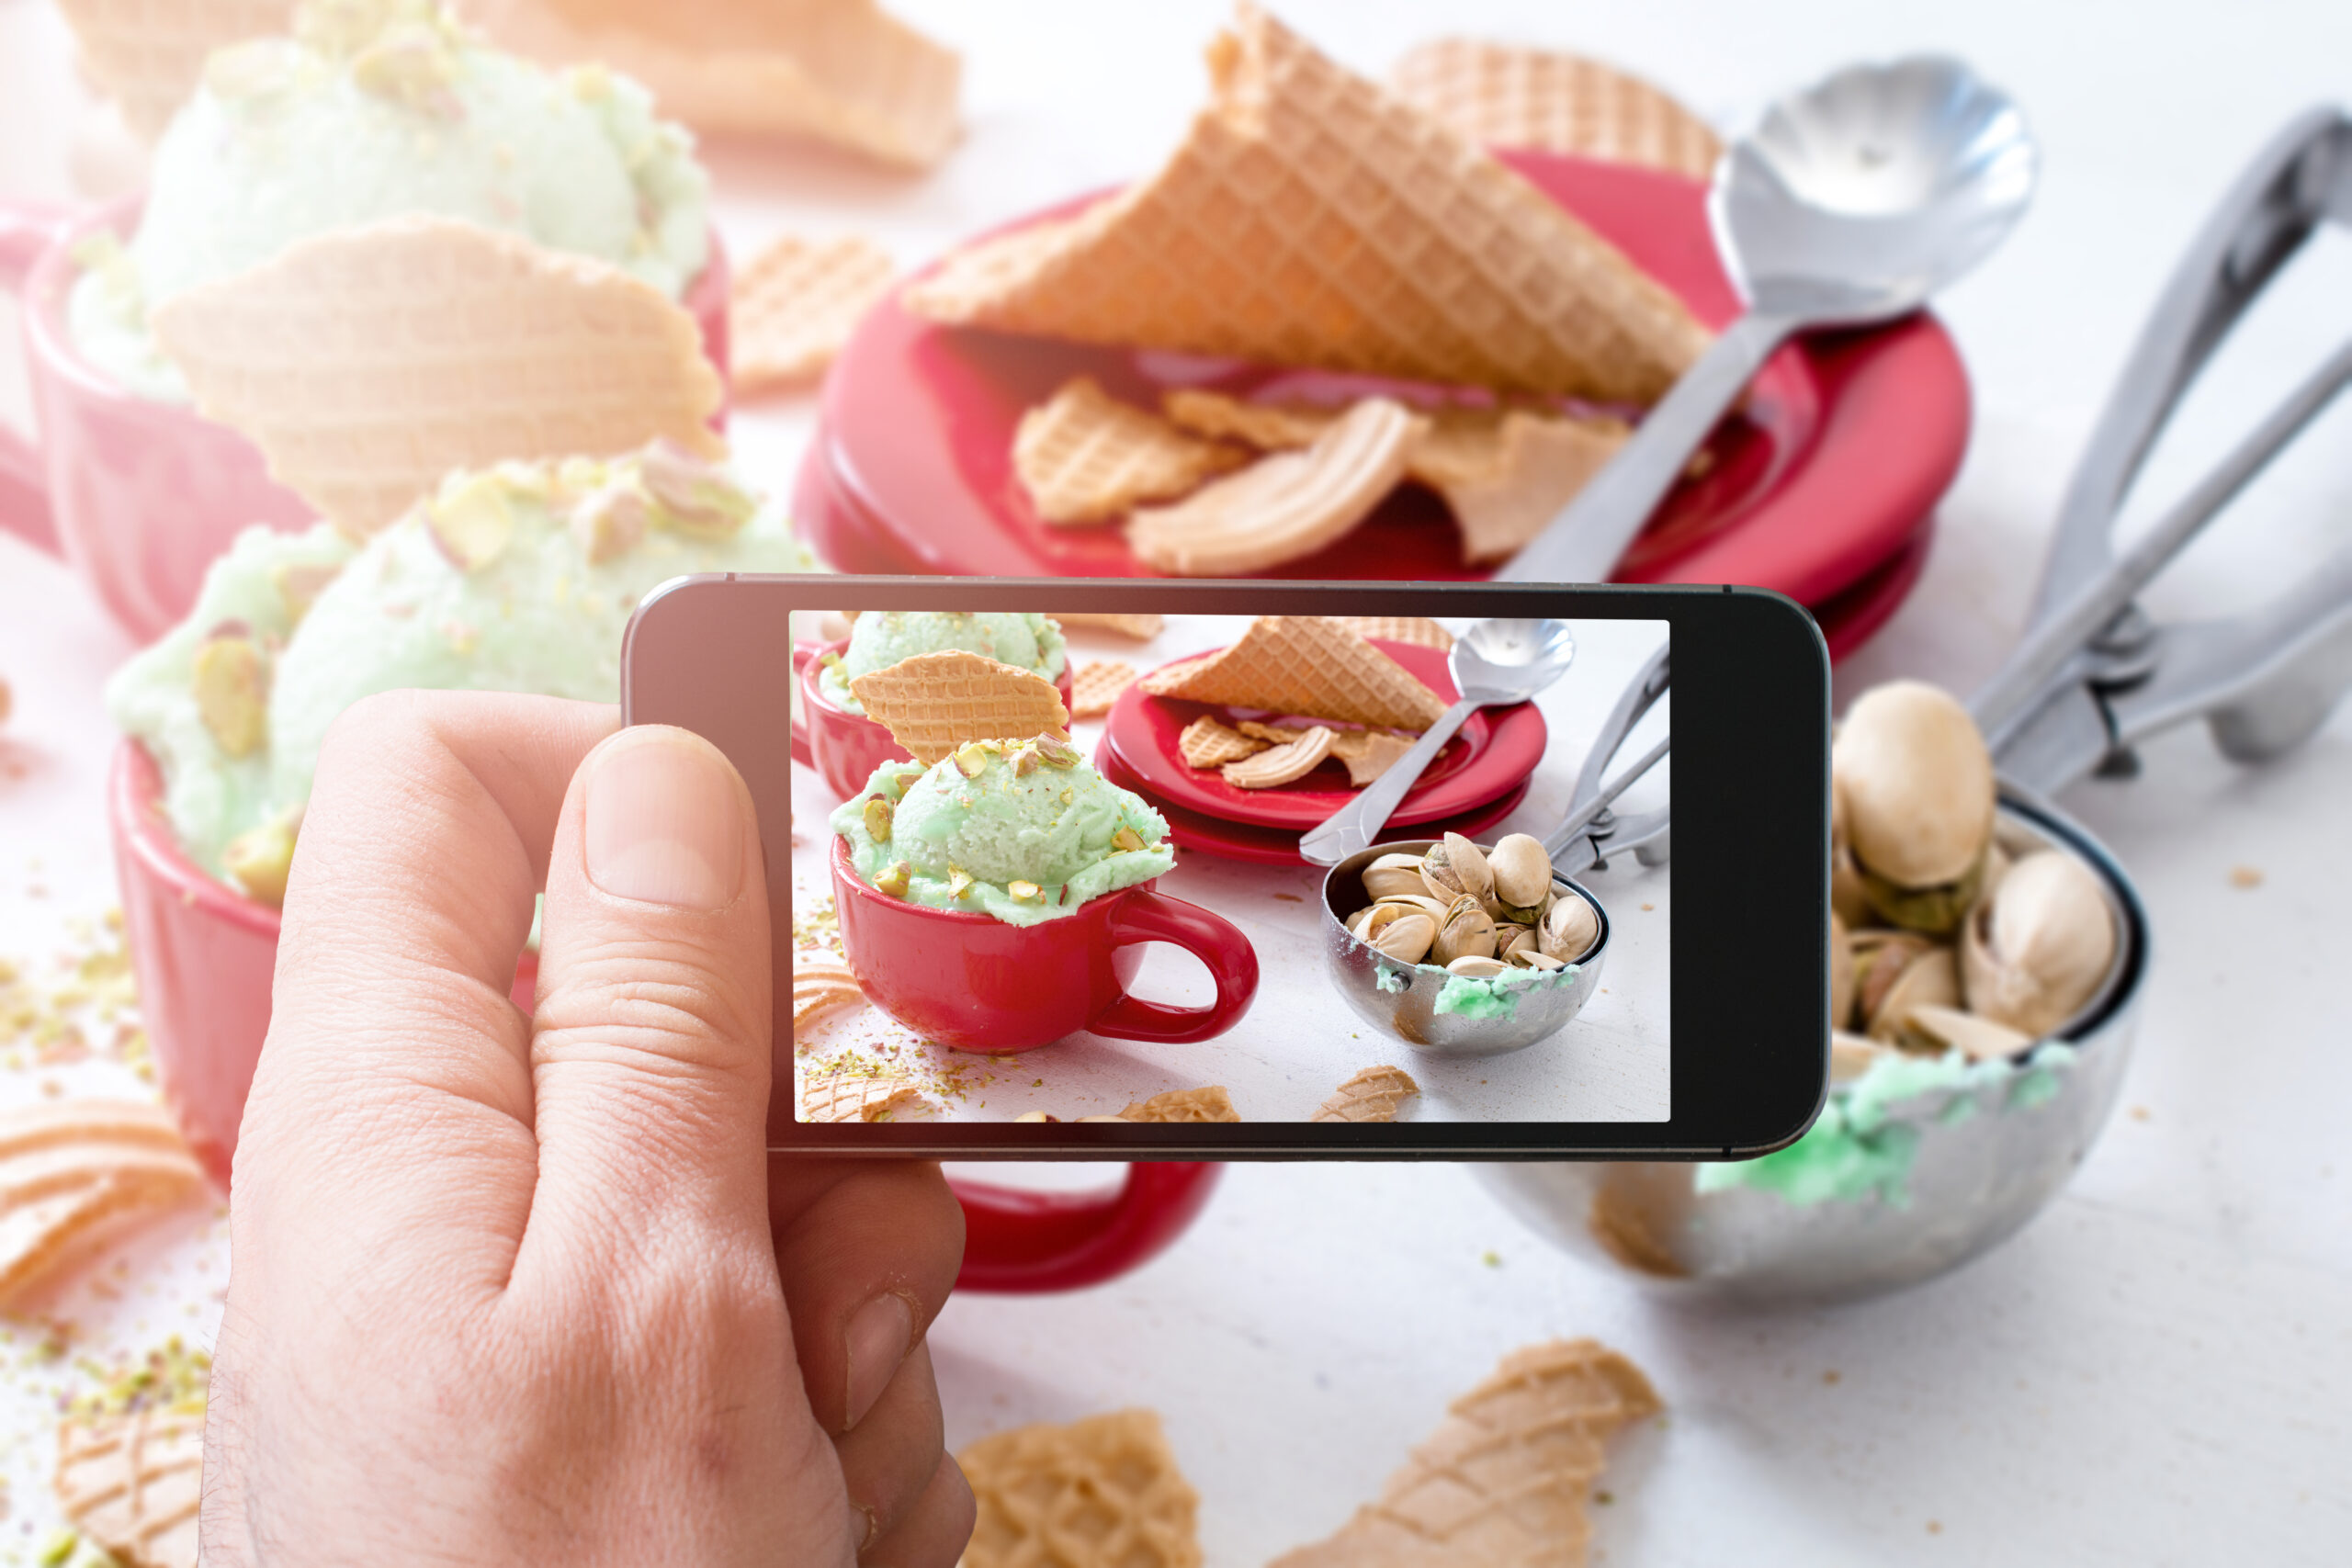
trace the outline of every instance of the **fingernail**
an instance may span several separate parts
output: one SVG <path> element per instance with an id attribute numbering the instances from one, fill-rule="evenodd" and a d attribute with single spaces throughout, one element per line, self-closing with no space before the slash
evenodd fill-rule
<path id="1" fill-rule="evenodd" d="M 903 1296 L 887 1292 L 867 1302 L 851 1317 L 846 1331 L 847 1377 L 847 1427 L 854 1427 L 878 1400 L 906 1356 L 911 1343 L 914 1325 L 912 1312 Z"/>
<path id="2" fill-rule="evenodd" d="M 586 788 L 584 833 L 587 873 L 596 887 L 613 896 L 693 909 L 716 909 L 732 902 L 741 877 L 741 809 L 733 779 L 714 752 L 679 734 L 650 730 L 626 737 L 597 752 Z"/>

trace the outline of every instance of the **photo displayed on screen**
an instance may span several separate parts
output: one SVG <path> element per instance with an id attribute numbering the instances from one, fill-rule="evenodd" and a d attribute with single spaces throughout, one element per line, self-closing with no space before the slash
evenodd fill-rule
<path id="1" fill-rule="evenodd" d="M 1640 1122 L 1669 1119 L 1668 623 L 1661 620 L 1470 621 L 1406 617 L 1092 615 L 888 611 L 813 616 L 797 631 L 792 868 L 794 1105 L 801 1122 Z M 1452 729 L 1398 797 L 1426 733 Z M 1383 823 L 1326 823 L 1387 797 Z"/>

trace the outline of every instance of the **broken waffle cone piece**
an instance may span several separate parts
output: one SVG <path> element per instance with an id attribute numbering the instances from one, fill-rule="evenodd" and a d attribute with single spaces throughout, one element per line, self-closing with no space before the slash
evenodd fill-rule
<path id="1" fill-rule="evenodd" d="M 1214 653 L 1170 664 L 1140 678 L 1145 691 L 1160 696 L 1419 732 L 1442 717 L 1447 705 L 1438 695 L 1338 619 L 1317 616 L 1260 616 L 1235 643 Z"/>
<path id="2" fill-rule="evenodd" d="M 1185 388 L 1163 394 L 1163 408 L 1173 423 L 1204 436 L 1238 442 L 1262 451 L 1292 450 L 1307 446 L 1345 412 L 1345 408 L 1279 403 L 1254 403 L 1222 393 Z"/>
<path id="3" fill-rule="evenodd" d="M 1403 643 L 1450 651 L 1454 640 L 1453 635 L 1441 624 L 1426 616 L 1340 616 L 1346 625 L 1366 638 Z"/>
<path id="4" fill-rule="evenodd" d="M 1548 417 L 1513 409 L 1498 419 L 1442 422 L 1415 449 L 1411 475 L 1443 496 L 1462 532 L 1464 561 L 1477 564 L 1505 559 L 1540 534 L 1630 438 L 1630 429 L 1618 422 Z"/>
<path id="5" fill-rule="evenodd" d="M 60 0 L 59 8 L 74 35 L 81 70 L 96 91 L 117 104 L 128 127 L 143 141 L 154 141 L 194 91 L 208 58 L 220 47 L 288 30 L 294 0 Z"/>
<path id="6" fill-rule="evenodd" d="M 1127 528 L 1127 540 L 1138 558 L 1157 570 L 1182 576 L 1243 575 L 1310 556 L 1341 537 L 1362 522 L 1404 476 L 1410 453 L 1428 423 L 1390 399 L 1362 400 L 1303 450 L 1269 455 L 1170 506 L 1135 510 Z"/>
<path id="7" fill-rule="evenodd" d="M 808 1077 L 801 1087 L 801 1122 L 808 1123 L 873 1122 L 898 1119 L 922 1110 L 929 1104 L 912 1081 L 901 1077 L 845 1071 Z"/>
<path id="8" fill-rule="evenodd" d="M 1107 714 L 1122 692 L 1136 679 L 1136 673 L 1131 665 L 1118 661 L 1096 661 L 1079 666 L 1073 677 L 1073 702 L 1070 711 L 1072 717 L 1093 717 Z"/>
<path id="9" fill-rule="evenodd" d="M 24 1107 L 0 1114 L 0 1310 L 7 1310 L 125 1234 L 196 1199 L 206 1190 L 204 1174 L 162 1107 L 131 1101 L 69 1100 Z"/>
<path id="10" fill-rule="evenodd" d="M 1212 477 L 1250 460 L 1247 450 L 1192 435 L 1151 413 L 1112 398 L 1089 376 L 1066 381 L 1047 401 L 1023 413 L 1013 442 L 1014 468 L 1041 521 L 1057 525 L 1092 523 L 1125 514 L 1138 502 L 1185 495 Z"/>
<path id="11" fill-rule="evenodd" d="M 737 391 L 752 391 L 807 381 L 820 376 L 835 358 L 865 312 L 886 293 L 896 271 L 888 254 L 869 240 L 853 235 L 819 243 L 786 235 L 774 242 L 734 275 L 730 301 L 731 375 Z"/>
<path id="12" fill-rule="evenodd" d="M 1361 788 L 1375 781 L 1411 750 L 1413 742 L 1383 732 L 1370 732 L 1360 746 L 1343 752 L 1334 750 L 1349 770 L 1351 788 Z"/>
<path id="13" fill-rule="evenodd" d="M 967 1445 L 956 1457 L 978 1505 L 975 1524 L 959 1568 L 1199 1568 L 1204 1559 L 1197 1539 L 1198 1494 L 1181 1473 L 1157 1414 L 1131 1408 L 1064 1425 L 1036 1424 L 993 1434 Z"/>
<path id="14" fill-rule="evenodd" d="M 927 766 L 944 759 L 965 741 L 1050 735 L 1066 739 L 1069 716 L 1055 684 L 1032 671 L 963 650 L 912 656 L 853 680 L 850 687 L 870 717 L 882 724 L 912 758 Z"/>
<path id="15" fill-rule="evenodd" d="M 619 454 L 663 436 L 704 457 L 725 450 L 707 423 L 721 395 L 694 318 L 652 287 L 600 261 L 548 252 L 526 241 L 444 218 L 404 218 L 300 241 L 267 263 L 175 296 L 153 312 L 156 338 L 187 376 L 199 411 L 248 434 L 266 456 L 272 476 L 348 531 L 366 535 L 391 522 L 452 468 L 481 468 L 497 462 Z"/>
<path id="16" fill-rule="evenodd" d="M 1661 1408 L 1646 1378 L 1626 1359 L 1589 1339 L 1551 1342 L 1513 1352 L 1478 1386 L 1453 1403 L 1448 1417 L 1389 1479 L 1382 1493 L 1329 1539 L 1282 1555 L 1271 1568 L 1514 1568 L 1539 1563 L 1566 1565 L 1584 1562 L 1589 1533 L 1586 1495 L 1605 1464 L 1604 1440 L 1619 1428 Z"/>
<path id="17" fill-rule="evenodd" d="M 1332 754 L 1333 732 L 1317 726 L 1300 733 L 1296 738 L 1248 759 L 1225 764 L 1220 773 L 1225 781 L 1235 787 L 1252 789 L 1272 788 L 1295 781 L 1317 766 Z"/>
<path id="18" fill-rule="evenodd" d="M 866 1000 L 861 985 L 847 964 L 822 958 L 799 958 L 795 961 L 792 976 L 792 1024 L 796 1030 L 822 1014 Z"/>
<path id="19" fill-rule="evenodd" d="M 1342 1082 L 1308 1120 L 1315 1122 L 1393 1122 L 1398 1104 L 1406 1098 L 1419 1094 L 1419 1086 L 1408 1073 L 1395 1066 L 1384 1065 L 1363 1069 Z"/>
<path id="20" fill-rule="evenodd" d="M 1131 1102 L 1118 1114 L 1121 1120 L 1131 1122 L 1174 1122 L 1178 1123 L 1239 1122 L 1241 1119 L 1225 1086 L 1209 1086 L 1190 1089 L 1167 1091 L 1138 1102 Z"/>
<path id="21" fill-rule="evenodd" d="M 1099 628 L 1136 641 L 1148 641 L 1159 635 L 1165 625 L 1164 617 L 1159 614 L 1076 613 L 1055 612 L 1050 617 L 1065 628 Z"/>
<path id="22" fill-rule="evenodd" d="M 194 1568 L 198 1561 L 198 1517 L 201 1494 L 204 1410 L 175 1406 L 136 1409 L 126 1414 L 69 1420 L 61 1427 L 55 1487 L 61 1510 L 72 1528 L 126 1568 Z"/>
<path id="23" fill-rule="evenodd" d="M 1186 763 L 1194 769 L 1207 769 L 1249 757 L 1267 749 L 1272 742 L 1244 734 L 1204 714 L 1187 726 L 1179 736 L 1179 750 Z"/>
<path id="24" fill-rule="evenodd" d="M 1654 403 L 1703 349 L 1709 336 L 1680 302 L 1592 231 L 1469 141 L 1320 53 L 1247 0 L 1208 51 L 1214 97 L 1159 172 L 1070 216 L 989 239 L 954 255 L 903 297 L 908 309 L 943 321 L 1086 341 L 1629 403 Z"/>
<path id="25" fill-rule="evenodd" d="M 1723 151 L 1721 141 L 1707 123 L 1663 91 L 1633 75 L 1580 56 L 1449 37 L 1424 43 L 1402 57 L 1391 70 L 1387 85 L 1396 96 L 1476 144 L 1538 150 L 1658 168 L 1695 180 L 1708 180 Z"/>
<path id="26" fill-rule="evenodd" d="M 807 137 L 910 170 L 931 167 L 951 149 L 958 135 L 959 56 L 885 12 L 874 0 L 804 0 L 797 4 L 751 5 L 727 0 L 462 0 L 460 9 L 504 47 L 560 67 L 596 59 L 628 73 L 651 90 L 662 111 L 705 132 Z"/>

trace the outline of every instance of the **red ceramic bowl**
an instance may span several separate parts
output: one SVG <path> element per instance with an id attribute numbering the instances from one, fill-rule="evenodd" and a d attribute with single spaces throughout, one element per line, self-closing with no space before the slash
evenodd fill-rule
<path id="1" fill-rule="evenodd" d="M 802 703 L 793 723 L 791 751 L 794 760 L 817 771 L 838 798 L 846 799 L 864 790 L 876 768 L 887 761 L 912 761 L 909 753 L 897 744 L 888 729 L 870 717 L 840 708 L 822 692 L 819 659 L 825 653 L 840 653 L 846 648 L 846 639 L 821 646 L 797 647 L 792 654 Z M 1073 705 L 1072 661 L 1066 653 L 1064 669 L 1056 682 L 1066 709 Z"/>
<path id="2" fill-rule="evenodd" d="M 315 511 L 268 478 L 262 453 L 236 431 L 200 417 L 191 408 L 148 400 L 119 386 L 78 353 L 67 320 L 68 297 L 80 271 L 71 253 L 88 235 L 107 229 L 127 238 L 136 227 L 136 198 L 76 216 L 36 208 L 0 206 L 0 288 L 20 295 L 39 444 L 0 428 L 0 525 L 62 556 L 89 581 L 110 613 L 142 643 L 176 626 L 195 602 L 205 571 L 243 528 L 258 521 L 288 531 L 310 526 Z M 683 301 L 701 327 L 707 352 L 724 378 L 729 356 L 729 263 L 714 230 L 709 262 Z"/>
<path id="3" fill-rule="evenodd" d="M 1150 881 L 1093 898 L 1072 914 L 1023 928 L 984 914 L 938 910 L 885 896 L 863 882 L 851 866 L 847 840 L 833 838 L 831 863 L 843 950 L 871 1000 L 900 1023 L 956 1050 L 1006 1054 L 1044 1045 L 1080 1031 L 1148 1043 L 1186 1043 L 1221 1035 L 1245 1014 L 1256 992 L 1260 970 L 1254 950 L 1238 928 L 1197 906 L 1156 893 Z M 1170 942 L 1198 956 L 1216 982 L 1216 1000 L 1206 1008 L 1170 1008 L 1127 995 L 1146 943 Z"/>
<path id="4" fill-rule="evenodd" d="M 145 1025 L 167 1104 L 214 1180 L 226 1191 L 243 1111 L 267 1030 L 279 915 L 209 877 L 185 854 L 161 808 L 161 773 L 141 745 L 126 739 L 117 753 L 108 784 L 108 814 L 127 930 Z M 1122 1186 L 1099 1192 L 1044 1193 L 972 1182 L 956 1183 L 968 1227 L 959 1289 L 1012 1292 L 1059 1291 L 1095 1283 L 1133 1269 L 1165 1249 L 1198 1216 L 1221 1168 L 1210 1163 L 1134 1164 Z M 537 961 L 526 953 L 518 966 L 512 995 L 518 1008 L 531 1008 Z"/>

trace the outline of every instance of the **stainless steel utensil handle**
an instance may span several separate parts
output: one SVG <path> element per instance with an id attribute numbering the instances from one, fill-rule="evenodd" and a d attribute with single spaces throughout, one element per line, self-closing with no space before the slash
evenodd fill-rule
<path id="1" fill-rule="evenodd" d="M 1495 576 L 1498 581 L 1603 582 L 1724 413 L 1776 348 L 1804 323 L 1798 319 L 1750 312 L 1734 322 L 1643 421 L 1631 438 L 1557 517 Z"/>
<path id="2" fill-rule="evenodd" d="M 1415 745 L 1357 797 L 1301 837 L 1300 854 L 1316 864 L 1331 865 L 1376 842 L 1385 823 L 1442 747 L 1472 713 L 1485 705 L 1481 699 L 1465 696 L 1452 705 Z"/>
<path id="3" fill-rule="evenodd" d="M 1670 684 L 1670 642 L 1657 650 L 1626 688 L 1597 734 L 1570 796 L 1571 810 L 1580 806 L 1600 787 L 1608 762 L 1612 759 L 1634 726 L 1667 693 Z"/>
<path id="4" fill-rule="evenodd" d="M 1548 855 L 1557 863 L 1566 858 L 1569 850 L 1616 797 L 1669 753 L 1671 736 L 1661 738 L 1646 753 L 1577 809 L 1543 842 Z"/>

